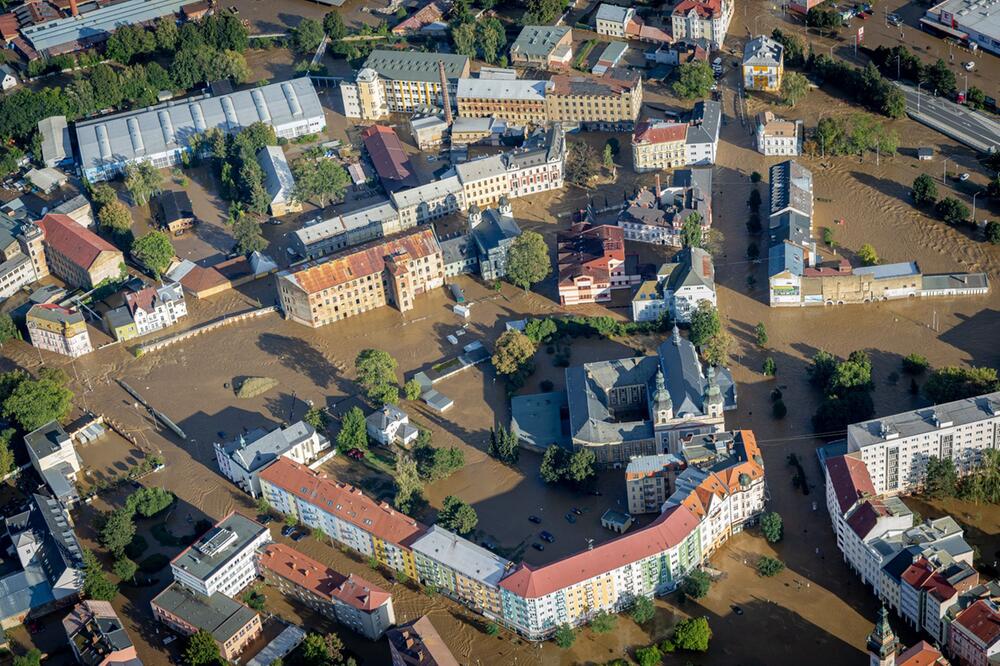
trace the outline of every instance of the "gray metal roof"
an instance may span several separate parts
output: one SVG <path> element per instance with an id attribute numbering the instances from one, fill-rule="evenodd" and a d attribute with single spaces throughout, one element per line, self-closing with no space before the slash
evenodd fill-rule
<path id="1" fill-rule="evenodd" d="M 788 160 L 771 166 L 770 171 L 770 195 L 771 199 L 770 210 L 771 215 L 783 212 L 787 208 L 791 208 L 811 218 L 813 211 L 813 181 L 811 172 L 796 161 Z"/>
<path id="2" fill-rule="evenodd" d="M 77 42 L 85 44 L 103 41 L 115 30 L 123 25 L 144 23 L 169 14 L 175 14 L 184 6 L 193 0 L 126 0 L 121 2 L 105 6 L 83 13 L 78 16 L 70 16 L 23 28 L 21 32 L 35 50 L 42 52 L 52 48 Z"/>
<path id="3" fill-rule="evenodd" d="M 548 82 L 543 80 L 531 80 L 481 79 L 463 78 L 458 81 L 457 93 L 458 99 L 520 100 L 518 101 L 544 102 Z"/>
<path id="4" fill-rule="evenodd" d="M 215 639 L 223 643 L 230 639 L 241 629 L 252 620 L 256 612 L 219 592 L 207 597 L 190 590 L 176 582 L 172 583 L 152 601 L 158 606 L 193 626 L 211 633 Z"/>
<path id="5" fill-rule="evenodd" d="M 787 242 L 782 242 L 769 248 L 768 253 L 768 276 L 772 277 L 787 270 L 794 275 L 801 276 L 804 269 L 804 251 L 800 246 Z"/>
<path id="6" fill-rule="evenodd" d="M 458 572 L 462 575 L 495 588 L 507 571 L 513 568 L 513 563 L 435 524 L 411 544 L 411 548 L 414 552 L 425 556 Z"/>
<path id="7" fill-rule="evenodd" d="M 920 270 L 916 262 L 900 262 L 902 263 L 886 264 L 861 267 L 854 269 L 854 274 L 871 275 L 875 279 L 885 279 L 920 275 Z"/>
<path id="8" fill-rule="evenodd" d="M 955 426 L 973 423 L 1000 416 L 1000 391 L 956 401 L 937 405 L 852 424 L 848 426 L 848 439 L 850 450 L 855 451 L 868 446 L 881 443 L 891 439 L 904 438 L 936 431 L 950 423 Z"/>
<path id="9" fill-rule="evenodd" d="M 265 176 L 265 188 L 272 201 L 280 196 L 287 200 L 292 198 L 295 183 L 293 175 L 282 148 L 278 146 L 264 146 L 258 153 L 257 157 Z"/>
<path id="10" fill-rule="evenodd" d="M 266 527 L 239 513 L 233 513 L 217 524 L 197 542 L 186 549 L 172 561 L 172 568 L 179 569 L 200 580 L 204 581 L 236 555 L 240 553 L 253 541 L 267 531 Z"/>
<path id="11" fill-rule="evenodd" d="M 392 423 L 396 423 L 408 418 L 407 414 L 396 406 L 387 404 L 366 417 L 366 422 L 380 431 L 385 429 Z"/>
<path id="12" fill-rule="evenodd" d="M 628 14 L 629 8 L 606 3 L 602 3 L 599 7 L 596 15 L 595 20 L 602 20 L 616 22 L 624 22 Z"/>
<path id="13" fill-rule="evenodd" d="M 390 196 L 398 209 L 404 209 L 431 201 L 442 199 L 450 195 L 460 195 L 463 191 L 462 185 L 457 176 L 451 176 L 423 185 L 394 192 Z"/>
<path id="14" fill-rule="evenodd" d="M 681 251 L 674 259 L 679 265 L 676 270 L 672 270 L 668 283 L 668 289 L 675 292 L 681 288 L 688 287 L 704 286 L 714 291 L 715 287 L 714 280 L 714 265 L 711 255 L 701 248 L 693 247 Z"/>
<path id="15" fill-rule="evenodd" d="M 511 242 L 522 233 L 513 216 L 501 215 L 497 209 L 488 209 L 482 213 L 482 221 L 474 227 L 471 233 L 481 253 L 486 254 L 493 250 Z"/>
<path id="16" fill-rule="evenodd" d="M 511 399 L 511 431 L 516 432 L 520 440 L 529 446 L 542 450 L 553 444 L 565 447 L 569 447 L 569 441 L 562 427 L 561 410 L 567 406 L 567 394 L 562 391 L 514 396 Z"/>
<path id="17" fill-rule="evenodd" d="M 349 231 L 363 228 L 375 223 L 380 223 L 398 218 L 398 213 L 391 201 L 384 200 L 361 209 L 339 215 L 335 215 L 316 224 L 309 224 L 293 232 L 298 239 L 305 247 Z"/>
<path id="18" fill-rule="evenodd" d="M 475 243 L 472 242 L 472 238 L 470 234 L 460 234 L 453 237 L 438 241 L 442 254 L 443 262 L 446 266 L 452 264 L 476 259 L 478 255 Z"/>
<path id="19" fill-rule="evenodd" d="M 59 115 L 47 117 L 39 121 L 37 127 L 42 140 L 41 145 L 43 162 L 48 166 L 52 166 L 62 161 L 71 155 L 70 138 L 66 116 Z"/>
<path id="20" fill-rule="evenodd" d="M 686 144 L 707 143 L 717 143 L 721 124 L 722 111 L 720 102 L 713 100 L 704 100 L 695 104 L 689 119 L 689 126 L 687 132 Z"/>
<path id="21" fill-rule="evenodd" d="M 922 280 L 922 290 L 967 289 L 987 289 L 989 285 L 987 273 L 958 273 L 923 275 Z"/>
<path id="22" fill-rule="evenodd" d="M 635 456 L 631 458 L 626 468 L 626 473 L 630 474 L 649 473 L 655 473 L 660 472 L 665 468 L 672 466 L 680 466 L 684 465 L 684 461 L 679 457 L 673 454 L 658 454 L 654 455 Z"/>
<path id="23" fill-rule="evenodd" d="M 769 244 L 774 245 L 786 240 L 799 245 L 808 245 L 812 240 L 811 218 L 792 210 L 787 210 L 769 218 Z"/>
<path id="24" fill-rule="evenodd" d="M 123 327 L 135 322 L 127 306 L 121 306 L 105 313 L 105 318 L 111 328 L 115 329 Z"/>
<path id="25" fill-rule="evenodd" d="M 571 29 L 565 26 L 529 25 L 523 27 L 519 35 L 510 48 L 512 59 L 515 54 L 522 54 L 528 58 L 546 58 Z"/>
<path id="26" fill-rule="evenodd" d="M 503 155 L 493 155 L 458 164 L 455 168 L 457 175 L 462 183 L 468 183 L 502 175 L 506 173 L 506 167 L 504 163 Z"/>
<path id="27" fill-rule="evenodd" d="M 188 146 L 192 135 L 216 128 L 228 133 L 237 131 L 256 122 L 262 122 L 277 128 L 293 123 L 304 122 L 313 117 L 324 118 L 324 112 L 314 86 L 308 76 L 215 97 L 208 95 L 177 100 L 127 113 L 103 117 L 77 123 L 75 128 L 80 154 L 81 165 L 85 170 L 98 168 L 103 164 L 115 164 Z"/>
<path id="28" fill-rule="evenodd" d="M 374 50 L 369 56 L 362 67 L 374 69 L 382 78 L 391 80 L 428 82 L 435 83 L 440 81 L 438 62 L 444 61 L 446 77 L 450 79 L 457 79 L 465 73 L 469 63 L 469 57 L 462 55 L 428 52 L 384 50 Z"/>
<path id="29" fill-rule="evenodd" d="M 315 429 L 302 420 L 283 429 L 278 428 L 268 433 L 260 428 L 225 444 L 222 448 L 232 461 L 248 472 L 254 472 L 269 464 L 290 449 L 316 435 Z M 320 435 L 320 441 L 325 442 L 326 438 Z"/>
<path id="30" fill-rule="evenodd" d="M 783 46 L 778 42 L 766 36 L 761 36 L 747 42 L 744 48 L 743 65 L 754 66 L 775 67 L 781 64 L 783 60 Z"/>

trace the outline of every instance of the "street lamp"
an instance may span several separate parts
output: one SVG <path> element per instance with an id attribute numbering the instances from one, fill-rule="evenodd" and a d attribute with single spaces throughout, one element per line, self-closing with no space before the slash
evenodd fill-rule
<path id="1" fill-rule="evenodd" d="M 976 198 L 978 195 L 983 193 L 983 190 L 978 192 L 974 193 L 972 200 L 973 204 L 972 211 L 972 221 L 973 225 L 976 225 Z"/>
<path id="2" fill-rule="evenodd" d="M 947 172 L 946 168 L 948 160 L 948 158 L 944 158 L 943 171 L 943 178 L 942 182 L 947 185 Z"/>
<path id="3" fill-rule="evenodd" d="M 920 104 L 921 100 L 920 91 L 920 87 L 922 84 L 922 82 L 918 82 L 916 90 L 917 92 L 917 109 L 918 115 L 920 112 Z"/>

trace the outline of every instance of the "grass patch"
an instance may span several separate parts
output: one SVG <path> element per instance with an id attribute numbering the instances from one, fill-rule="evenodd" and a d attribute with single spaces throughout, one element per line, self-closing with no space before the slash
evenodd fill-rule
<path id="1" fill-rule="evenodd" d="M 590 39 L 585 42 L 580 48 L 574 61 L 573 67 L 579 70 L 586 70 L 587 58 L 596 45 L 596 40 Z"/>
<path id="2" fill-rule="evenodd" d="M 462 362 L 456 357 L 438 364 L 432 367 L 432 370 L 439 373 L 443 373 L 457 365 L 458 365 Z"/>
<path id="3" fill-rule="evenodd" d="M 236 397 L 243 399 L 252 398 L 260 395 L 268 391 L 278 385 L 278 381 L 269 377 L 249 377 L 243 381 L 236 391 Z"/>
<path id="4" fill-rule="evenodd" d="M 153 554 L 138 563 L 138 566 L 141 571 L 148 574 L 152 574 L 162 569 L 169 564 L 170 558 L 162 554 Z"/>

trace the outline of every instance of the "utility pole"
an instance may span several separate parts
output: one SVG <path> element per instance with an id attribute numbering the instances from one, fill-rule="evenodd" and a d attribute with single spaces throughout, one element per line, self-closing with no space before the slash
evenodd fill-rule
<path id="1" fill-rule="evenodd" d="M 976 223 L 976 198 L 978 195 L 983 193 L 983 191 L 979 191 L 974 194 L 972 200 L 973 204 L 972 209 L 972 222 L 974 226 Z"/>

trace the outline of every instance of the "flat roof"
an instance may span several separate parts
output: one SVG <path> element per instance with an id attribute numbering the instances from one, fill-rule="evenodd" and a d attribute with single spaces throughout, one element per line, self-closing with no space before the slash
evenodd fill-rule
<path id="1" fill-rule="evenodd" d="M 854 269 L 854 274 L 870 275 L 877 279 L 886 279 L 902 277 L 915 276 L 920 274 L 920 270 L 916 262 L 902 262 L 898 263 L 861 267 Z"/>
<path id="2" fill-rule="evenodd" d="M 928 291 L 934 290 L 955 289 L 961 290 L 966 289 L 988 289 L 989 285 L 987 273 L 957 273 L 925 275 L 922 276 L 922 289 Z"/>
<path id="3" fill-rule="evenodd" d="M 958 426 L 973 423 L 1000 416 L 1000 391 L 937 405 L 852 424 L 848 426 L 848 439 L 850 451 L 893 439 L 904 438 L 936 431 L 943 427 Z"/>
<path id="4" fill-rule="evenodd" d="M 76 16 L 69 16 L 22 28 L 20 32 L 30 43 L 35 50 L 40 51 L 75 42 L 83 44 L 101 41 L 118 28 L 124 25 L 143 23 L 170 14 L 175 14 L 192 0 L 124 0 L 126 1 L 100 7 Z"/>
<path id="5" fill-rule="evenodd" d="M 995 1 L 987 0 L 947 0 L 927 10 L 926 15 L 939 20 L 942 11 L 950 14 L 960 27 L 989 37 L 996 41 L 1000 41 L 1000 14 L 997 10 Z M 940 27 L 953 27 L 946 24 L 940 24 Z"/>
<path id="6" fill-rule="evenodd" d="M 179 569 L 200 580 L 204 581 L 233 558 L 241 553 L 253 542 L 268 531 L 265 526 L 239 513 L 232 513 L 217 524 L 196 542 L 174 558 L 171 564 L 174 569 Z"/>
<path id="7" fill-rule="evenodd" d="M 523 27 L 519 35 L 510 48 L 511 55 L 522 54 L 526 57 L 546 57 L 556 48 L 561 40 L 572 30 L 568 26 L 528 25 Z"/>
<path id="8" fill-rule="evenodd" d="M 412 543 L 411 549 L 415 552 L 443 564 L 467 577 L 495 587 L 508 571 L 513 569 L 514 563 L 499 556 L 441 527 L 434 525 Z"/>
<path id="9" fill-rule="evenodd" d="M 544 102 L 547 82 L 543 80 L 472 79 L 464 78 L 459 80 L 457 93 L 458 98 L 481 99 L 495 99 Z"/>
<path id="10" fill-rule="evenodd" d="M 152 603 L 189 624 L 212 634 L 217 641 L 225 643 L 255 618 L 256 612 L 219 592 L 207 597 L 184 587 L 177 582 L 173 582 L 153 599 Z"/>

